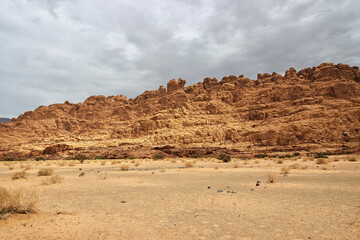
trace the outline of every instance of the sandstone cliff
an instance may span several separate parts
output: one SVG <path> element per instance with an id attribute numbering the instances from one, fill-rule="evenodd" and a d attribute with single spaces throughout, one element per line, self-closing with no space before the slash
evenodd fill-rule
<path id="1" fill-rule="evenodd" d="M 197 84 L 186 87 L 183 79 L 168 81 L 167 88 L 161 87 L 154 91 L 146 91 L 134 99 L 127 99 L 124 95 L 112 96 L 91 96 L 82 103 L 73 104 L 68 102 L 40 107 L 33 111 L 27 112 L 5 124 L 0 124 L 0 157 L 11 156 L 35 157 L 44 154 L 62 157 L 80 152 L 92 155 L 101 154 L 116 157 L 119 152 L 133 152 L 139 149 L 143 151 L 156 148 L 163 151 L 162 147 L 167 146 L 167 153 L 174 153 L 176 149 L 227 149 L 239 153 L 298 151 L 358 152 L 360 148 L 360 68 L 341 64 L 324 63 L 316 67 L 304 69 L 298 72 L 293 67 L 286 71 L 285 76 L 277 73 L 258 74 L 258 80 L 251 80 L 242 76 L 228 76 L 219 81 L 214 78 L 207 78 Z"/>

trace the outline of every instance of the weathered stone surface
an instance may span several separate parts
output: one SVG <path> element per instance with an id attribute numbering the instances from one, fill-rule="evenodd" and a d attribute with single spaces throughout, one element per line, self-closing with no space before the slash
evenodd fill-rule
<path id="1" fill-rule="evenodd" d="M 285 76 L 275 73 L 258 74 L 258 80 L 250 80 L 241 75 L 224 77 L 220 82 L 214 78 L 207 78 L 202 82 L 186 87 L 183 79 L 169 81 L 167 88 L 161 87 L 157 90 L 145 92 L 134 99 L 128 99 L 124 96 L 91 96 L 82 103 L 73 104 L 68 102 L 39 107 L 35 110 L 27 112 L 5 124 L 0 124 L 0 157 L 15 155 L 33 157 L 39 153 L 54 155 L 53 157 L 75 156 L 76 151 L 92 156 L 98 155 L 119 158 L 128 156 L 149 157 L 156 151 L 161 151 L 165 154 L 184 156 L 192 156 L 200 148 L 215 153 L 221 149 L 231 149 L 247 154 L 258 152 L 289 151 L 305 151 L 358 152 L 360 139 L 360 68 L 341 64 L 324 63 L 316 67 L 303 69 L 297 72 L 293 67 L 286 71 Z M 167 144 L 170 148 L 164 148 Z"/>

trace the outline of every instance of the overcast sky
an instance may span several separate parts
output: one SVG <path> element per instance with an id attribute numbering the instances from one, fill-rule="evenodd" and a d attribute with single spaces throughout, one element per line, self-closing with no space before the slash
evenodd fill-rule
<path id="1" fill-rule="evenodd" d="M 155 90 L 161 85 L 165 86 L 170 79 L 183 77 L 189 85 L 202 81 L 206 77 L 216 77 L 220 80 L 225 75 L 241 75 L 255 79 L 257 73 L 274 72 L 284 73 L 287 68 L 294 67 L 298 70 L 307 67 L 316 66 L 323 62 L 345 63 L 354 66 L 360 66 L 360 0 L 296 0 L 198 0 L 18 0 L 0 0 L 0 117 L 14 117 L 26 111 L 33 110 L 39 106 L 63 102 L 67 100 L 74 103 L 84 101 L 89 95 L 116 95 L 123 94 L 130 98 L 136 96 L 146 90 Z"/>

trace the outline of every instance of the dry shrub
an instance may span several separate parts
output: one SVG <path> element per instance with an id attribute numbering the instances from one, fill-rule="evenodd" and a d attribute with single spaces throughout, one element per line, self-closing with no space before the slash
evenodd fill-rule
<path id="1" fill-rule="evenodd" d="M 43 179 L 42 184 L 45 185 L 49 185 L 59 183 L 61 183 L 64 178 L 65 177 L 58 176 L 60 175 L 54 175 L 52 176 L 51 176 L 47 178 Z"/>
<path id="2" fill-rule="evenodd" d="M 42 168 L 44 169 L 40 169 L 38 172 L 38 176 L 49 176 L 53 175 L 54 172 L 52 168 Z"/>
<path id="3" fill-rule="evenodd" d="M 184 164 L 185 168 L 190 168 L 194 166 L 194 162 L 192 161 L 186 161 Z"/>
<path id="4" fill-rule="evenodd" d="M 215 166 L 214 169 L 217 170 L 220 168 L 217 166 Z"/>
<path id="5" fill-rule="evenodd" d="M 141 165 L 141 162 L 137 161 L 136 161 L 134 165 L 137 167 Z"/>
<path id="6" fill-rule="evenodd" d="M 353 162 L 357 162 L 358 160 L 356 156 L 349 156 L 345 159 L 348 161 Z"/>
<path id="7" fill-rule="evenodd" d="M 292 164 L 290 167 L 290 168 L 295 169 L 299 169 L 300 167 L 300 165 L 296 163 L 297 164 Z"/>
<path id="8" fill-rule="evenodd" d="M 68 166 L 76 166 L 76 163 L 74 162 L 69 162 Z"/>
<path id="9" fill-rule="evenodd" d="M 114 165 L 118 163 L 118 161 L 116 160 L 112 160 L 111 163 L 111 165 Z"/>
<path id="10" fill-rule="evenodd" d="M 324 158 L 319 158 L 316 160 L 316 164 L 326 164 L 330 161 L 328 159 Z"/>
<path id="11" fill-rule="evenodd" d="M 129 165 L 125 164 L 123 164 L 120 166 L 120 170 L 123 171 L 128 171 L 129 169 Z"/>
<path id="12" fill-rule="evenodd" d="M 267 173 L 268 181 L 266 182 L 270 183 L 274 183 L 275 182 L 277 178 L 277 174 L 275 173 L 271 173 L 269 172 Z"/>
<path id="13" fill-rule="evenodd" d="M 176 159 L 171 159 L 171 163 L 176 163 Z"/>
<path id="14" fill-rule="evenodd" d="M 161 168 L 159 171 L 159 172 L 163 173 L 167 170 L 165 168 Z"/>
<path id="15" fill-rule="evenodd" d="M 57 162 L 57 165 L 61 167 L 64 166 L 66 166 L 66 162 L 64 161 L 61 161 Z"/>
<path id="16" fill-rule="evenodd" d="M 281 164 L 285 161 L 283 159 L 279 159 L 276 161 L 278 164 Z"/>
<path id="17" fill-rule="evenodd" d="M 18 213 L 23 214 L 27 213 L 34 212 L 36 203 L 37 204 L 39 197 L 38 191 L 32 188 L 28 188 L 7 189 L 0 186 L 0 219 L 6 218 L 9 214 L 14 213 Z"/>
<path id="18" fill-rule="evenodd" d="M 14 179 L 20 179 L 21 178 L 26 179 L 26 174 L 25 170 L 20 172 L 16 172 L 12 175 L 12 179 L 16 180 Z"/>
<path id="19" fill-rule="evenodd" d="M 15 167 L 15 165 L 10 165 L 8 166 L 9 170 L 13 170 Z"/>
<path id="20" fill-rule="evenodd" d="M 249 163 L 249 161 L 247 159 L 245 162 L 244 160 L 244 165 L 248 165 Z"/>
<path id="21" fill-rule="evenodd" d="M 233 166 L 233 168 L 239 168 L 239 164 L 237 163 L 236 162 Z"/>
<path id="22" fill-rule="evenodd" d="M 258 159 L 257 159 L 253 162 L 256 164 L 257 164 L 261 161 Z"/>
<path id="23" fill-rule="evenodd" d="M 106 165 L 106 161 L 102 161 L 99 163 L 103 166 Z"/>
<path id="24" fill-rule="evenodd" d="M 328 170 L 328 168 L 324 166 L 323 168 L 322 166 L 322 170 Z"/>
<path id="25" fill-rule="evenodd" d="M 282 168 L 281 169 L 281 173 L 284 174 L 289 174 L 289 173 L 291 169 L 292 168 L 284 167 Z"/>
<path id="26" fill-rule="evenodd" d="M 46 162 L 46 166 L 51 166 L 53 164 L 50 162 Z"/>

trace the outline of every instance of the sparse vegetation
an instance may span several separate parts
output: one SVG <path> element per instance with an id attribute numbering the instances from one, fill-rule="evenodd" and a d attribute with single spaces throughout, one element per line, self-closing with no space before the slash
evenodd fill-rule
<path id="1" fill-rule="evenodd" d="M 187 168 L 190 168 L 194 166 L 194 162 L 192 161 L 185 161 L 184 165 L 186 169 Z"/>
<path id="2" fill-rule="evenodd" d="M 120 166 L 120 170 L 123 171 L 128 171 L 129 169 L 129 165 L 125 164 L 123 164 Z"/>
<path id="3" fill-rule="evenodd" d="M 106 161 L 102 161 L 99 163 L 103 166 L 106 165 Z"/>
<path id="4" fill-rule="evenodd" d="M 5 157 L 4 156 L 3 161 L 14 161 L 17 159 L 14 157 Z"/>
<path id="5" fill-rule="evenodd" d="M 275 182 L 277 178 L 277 174 L 275 173 L 269 173 L 271 172 L 267 173 L 268 181 L 266 182 L 270 183 L 274 183 Z"/>
<path id="6" fill-rule="evenodd" d="M 236 162 L 233 166 L 233 168 L 239 168 L 239 164 L 237 163 Z"/>
<path id="7" fill-rule="evenodd" d="M 265 158 L 269 156 L 266 154 L 258 154 L 253 156 L 255 157 L 253 158 Z"/>
<path id="8" fill-rule="evenodd" d="M 23 188 L 11 189 L 7 189 L 3 187 L 0 187 L 0 219 L 4 219 L 9 215 L 13 213 L 18 213 L 23 214 L 33 212 L 38 201 L 39 196 L 37 190 L 32 188 Z"/>
<path id="9" fill-rule="evenodd" d="M 285 161 L 281 158 L 276 161 L 278 164 L 281 164 Z"/>
<path id="10" fill-rule="evenodd" d="M 282 168 L 281 169 L 281 173 L 284 174 L 289 174 L 291 169 L 292 168 L 284 167 Z"/>
<path id="11" fill-rule="evenodd" d="M 42 157 L 37 157 L 36 156 L 35 161 L 44 161 L 46 159 Z"/>
<path id="12" fill-rule="evenodd" d="M 159 171 L 159 172 L 163 173 L 167 170 L 165 168 L 161 168 Z"/>
<path id="13" fill-rule="evenodd" d="M 42 184 L 45 185 L 50 185 L 52 184 L 61 183 L 63 179 L 64 178 L 58 175 L 54 175 L 49 177 L 48 177 L 44 179 L 43 178 Z"/>
<path id="14" fill-rule="evenodd" d="M 22 178 L 25 179 L 26 179 L 26 172 L 24 171 L 20 171 L 22 172 L 15 172 L 12 176 L 12 178 L 13 180 Z"/>
<path id="15" fill-rule="evenodd" d="M 327 158 L 329 157 L 325 154 L 327 153 L 318 153 L 313 157 L 317 159 L 322 158 Z"/>
<path id="16" fill-rule="evenodd" d="M 293 155 L 296 157 L 299 157 L 301 154 L 299 152 L 295 152 Z"/>
<path id="17" fill-rule="evenodd" d="M 357 157 L 355 156 L 349 156 L 345 159 L 347 159 L 347 161 L 354 162 L 358 161 Z"/>
<path id="18" fill-rule="evenodd" d="M 231 156 L 225 153 L 222 153 L 218 155 L 218 159 L 222 161 L 223 162 L 229 162 L 231 160 Z"/>
<path id="19" fill-rule="evenodd" d="M 87 157 L 83 154 L 78 154 L 75 156 L 75 160 L 77 160 L 81 163 L 83 163 L 86 158 L 87 160 Z"/>
<path id="20" fill-rule="evenodd" d="M 160 154 L 156 154 L 153 156 L 153 160 L 165 159 L 163 158 L 165 157 L 164 154 L 158 153 Z"/>
<path id="21" fill-rule="evenodd" d="M 52 168 L 42 168 L 44 169 L 40 169 L 38 172 L 37 176 L 49 176 L 53 175 L 54 172 Z"/>
<path id="22" fill-rule="evenodd" d="M 316 160 L 316 164 L 327 164 L 328 163 L 328 159 L 324 158 L 319 158 L 317 159 Z"/>

